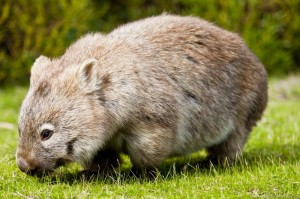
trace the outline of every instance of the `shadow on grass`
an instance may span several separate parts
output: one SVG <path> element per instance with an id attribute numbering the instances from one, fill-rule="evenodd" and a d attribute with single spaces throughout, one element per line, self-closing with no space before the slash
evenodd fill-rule
<path id="1" fill-rule="evenodd" d="M 56 173 L 52 176 L 47 176 L 40 179 L 40 182 L 45 182 L 53 184 L 57 184 L 64 183 L 68 184 L 89 183 L 120 184 L 125 184 L 153 182 L 157 180 L 171 180 L 175 177 L 177 177 L 197 174 L 214 176 L 215 174 L 222 175 L 222 173 L 237 172 L 249 169 L 253 170 L 254 169 L 272 165 L 277 166 L 284 164 L 299 164 L 300 158 L 300 145 L 265 145 L 260 148 L 253 148 L 243 153 L 233 165 L 229 166 L 209 164 L 205 160 L 205 156 L 194 155 L 186 157 L 176 158 L 165 161 L 162 165 L 156 172 L 155 176 L 141 175 L 137 174 L 129 169 L 123 169 L 120 171 L 114 171 L 107 175 L 87 175 L 80 172 L 75 173 L 69 172 Z"/>

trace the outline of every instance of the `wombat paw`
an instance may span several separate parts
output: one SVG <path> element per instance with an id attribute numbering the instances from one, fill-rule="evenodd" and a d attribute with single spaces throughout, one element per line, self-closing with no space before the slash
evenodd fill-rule
<path id="1" fill-rule="evenodd" d="M 200 168 L 210 168 L 211 166 L 216 167 L 228 167 L 233 166 L 235 161 L 234 159 L 230 159 L 226 157 L 219 158 L 211 156 L 207 157 L 204 161 L 201 161 L 197 163 Z"/>
<path id="2" fill-rule="evenodd" d="M 132 168 L 129 173 L 129 176 L 134 177 L 140 179 L 142 179 L 155 180 L 157 176 L 157 172 L 156 169 L 152 168 L 151 169 L 147 168 L 148 169 L 142 168 Z"/>

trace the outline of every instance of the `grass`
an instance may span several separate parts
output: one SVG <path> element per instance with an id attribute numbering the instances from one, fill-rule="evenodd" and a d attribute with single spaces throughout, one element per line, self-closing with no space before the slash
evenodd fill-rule
<path id="1" fill-rule="evenodd" d="M 18 110 L 27 89 L 23 87 L 0 89 L 0 194 L 0 198 L 121 198 L 300 198 L 300 88 L 300 76 L 292 76 L 285 79 L 270 79 L 270 101 L 264 117 L 252 133 L 250 138 L 244 149 L 243 155 L 233 167 L 212 167 L 205 169 L 193 166 L 192 162 L 198 159 L 203 159 L 205 154 L 203 151 L 188 157 L 168 160 L 164 164 L 155 180 L 147 180 L 129 176 L 126 170 L 131 166 L 127 157 L 121 171 L 116 171 L 114 175 L 104 178 L 100 177 L 88 179 L 77 176 L 80 167 L 75 164 L 60 169 L 52 175 L 41 179 L 23 174 L 17 167 L 14 156 L 17 142 L 17 124 Z M 183 164 L 186 160 L 190 164 Z"/>

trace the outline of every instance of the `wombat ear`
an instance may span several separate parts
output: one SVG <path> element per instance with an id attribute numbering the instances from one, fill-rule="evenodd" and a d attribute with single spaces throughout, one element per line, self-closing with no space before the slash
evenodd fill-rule
<path id="1" fill-rule="evenodd" d="M 51 60 L 47 57 L 42 55 L 36 59 L 31 69 L 31 73 L 34 73 L 35 71 L 40 69 L 44 67 L 43 66 L 51 62 Z"/>
<path id="2" fill-rule="evenodd" d="M 42 55 L 36 59 L 31 69 L 31 84 L 35 84 L 33 83 L 37 81 L 35 80 L 40 77 L 44 70 L 44 67 L 50 63 L 52 61 L 47 57 Z"/>
<path id="3" fill-rule="evenodd" d="M 92 92 L 98 89 L 99 86 L 98 81 L 98 74 L 96 69 L 97 61 L 96 59 L 88 59 L 84 61 L 79 68 L 78 75 L 79 83 L 83 90 L 88 93 Z"/>

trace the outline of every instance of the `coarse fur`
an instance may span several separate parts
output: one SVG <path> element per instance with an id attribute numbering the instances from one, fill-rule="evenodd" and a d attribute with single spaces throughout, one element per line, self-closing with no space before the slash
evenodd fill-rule
<path id="1" fill-rule="evenodd" d="M 118 166 L 119 153 L 128 154 L 134 166 L 138 168 L 154 168 L 160 165 L 166 158 L 188 154 L 206 148 L 209 153 L 209 160 L 218 162 L 233 161 L 241 151 L 253 127 L 260 118 L 267 104 L 267 75 L 263 66 L 257 58 L 246 46 L 242 39 L 236 34 L 229 32 L 196 17 L 184 17 L 165 14 L 124 25 L 105 35 L 98 33 L 85 35 L 67 49 L 63 56 L 53 59 L 42 56 L 37 59 L 32 67 L 29 91 L 21 107 L 19 119 L 19 137 L 16 157 L 19 168 L 26 173 L 42 174 L 53 170 L 57 167 L 71 161 L 79 162 L 86 170 L 106 172 L 109 166 Z M 46 130 L 51 134 L 43 134 Z"/>

